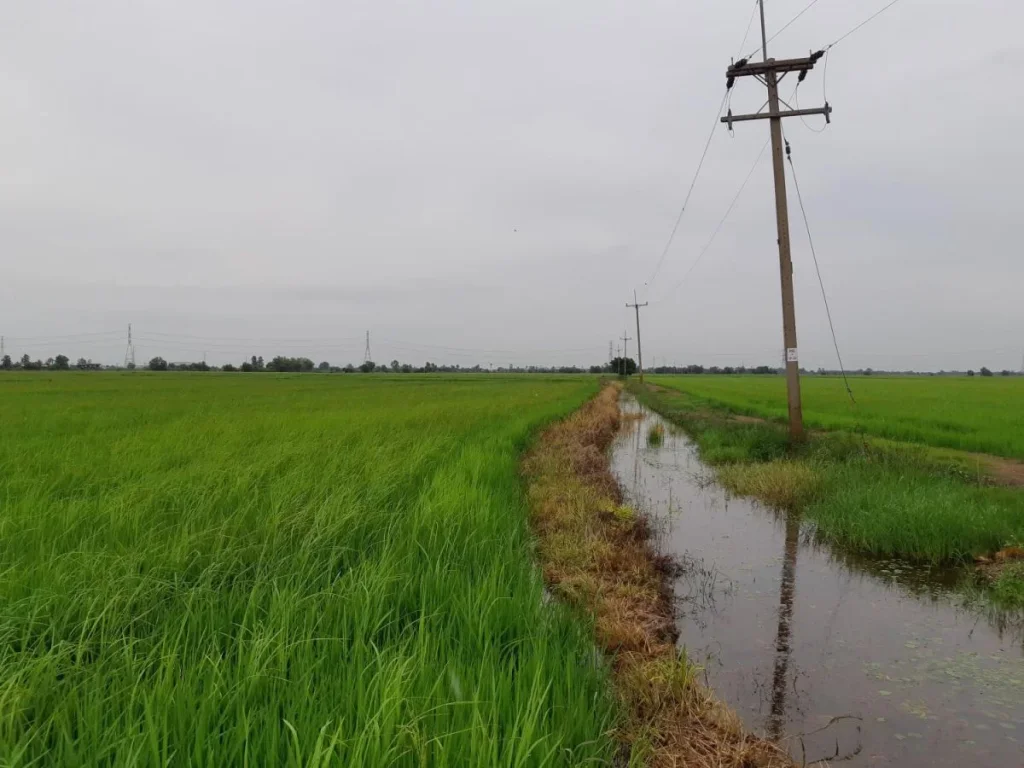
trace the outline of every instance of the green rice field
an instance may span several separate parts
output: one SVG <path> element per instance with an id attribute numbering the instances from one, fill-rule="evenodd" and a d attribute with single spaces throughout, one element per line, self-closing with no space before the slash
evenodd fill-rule
<path id="1" fill-rule="evenodd" d="M 610 761 L 616 711 L 588 621 L 544 599 L 543 582 L 534 564 L 518 465 L 522 451 L 541 426 L 572 411 L 598 390 L 596 378 L 167 374 L 135 373 L 2 374 L 0 385 L 0 765 L 187 765 L 220 766 L 571 766 Z"/>
<path id="2" fill-rule="evenodd" d="M 1024 459 L 1024 377 L 857 377 L 849 379 L 857 404 L 851 403 L 840 377 L 804 376 L 801 381 L 804 416 L 807 426 L 831 430 L 854 431 L 891 439 Z M 678 390 L 712 405 L 723 406 L 735 412 L 777 420 L 786 420 L 786 381 L 780 376 L 685 375 L 648 377 L 653 383 Z"/>

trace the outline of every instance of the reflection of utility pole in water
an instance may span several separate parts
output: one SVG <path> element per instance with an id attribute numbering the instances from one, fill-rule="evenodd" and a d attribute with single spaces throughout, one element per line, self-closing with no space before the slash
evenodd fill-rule
<path id="1" fill-rule="evenodd" d="M 769 738 L 776 741 L 782 738 L 786 717 L 787 674 L 791 653 L 791 643 L 792 623 L 795 593 L 795 573 L 799 543 L 800 519 L 798 513 L 789 510 L 786 514 L 784 557 L 781 576 L 776 649 L 772 688 L 771 712 L 767 724 L 767 733 Z"/>
<path id="2" fill-rule="evenodd" d="M 635 432 L 634 469 L 634 493 L 636 498 L 640 498 L 639 492 L 640 478 L 641 437 L 643 420 L 638 418 L 634 420 Z"/>

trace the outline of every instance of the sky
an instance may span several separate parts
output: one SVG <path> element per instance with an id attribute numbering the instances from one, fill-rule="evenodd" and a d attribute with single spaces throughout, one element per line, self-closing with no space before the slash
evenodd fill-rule
<path id="1" fill-rule="evenodd" d="M 341 365 L 362 362 L 368 330 L 373 359 L 491 366 L 605 362 L 610 342 L 625 334 L 635 355 L 634 289 L 640 301 L 645 364 L 777 365 L 783 349 L 772 174 L 765 121 L 717 127 L 672 245 L 656 270 L 722 101 L 727 64 L 761 43 L 751 0 L 522 0 L 492 4 L 471 0 L 295 0 L 107 0 L 101 3 L 42 0 L 0 5 L 0 327 L 8 354 L 122 362 L 131 322 L 138 358 L 238 363 L 251 355 L 300 355 Z M 1024 352 L 1024 265 L 1018 232 L 1024 101 L 1015 96 L 1024 66 L 1024 5 L 1010 0 L 903 0 L 831 49 L 799 89 L 800 107 L 833 105 L 833 121 L 788 119 L 785 124 L 844 363 L 852 369 L 1020 369 Z M 788 177 L 800 360 L 806 368 L 836 367 L 835 351 L 793 184 Z M 820 0 L 768 45 L 772 57 L 804 56 L 835 41 L 884 5 L 887 0 Z M 730 106 L 736 114 L 756 111 L 765 100 L 763 87 L 747 77 L 734 87 Z M 769 36 L 804 8 L 809 0 L 765 0 Z M 702 252 L 752 167 L 750 180 L 707 251 Z M 794 85 L 791 76 L 779 88 L 788 101 Z"/>

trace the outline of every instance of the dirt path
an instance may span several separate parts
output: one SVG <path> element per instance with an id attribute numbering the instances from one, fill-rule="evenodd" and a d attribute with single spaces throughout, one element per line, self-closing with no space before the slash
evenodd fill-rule
<path id="1" fill-rule="evenodd" d="M 971 458 L 980 461 L 987 471 L 987 475 L 998 485 L 1013 487 L 1024 487 L 1024 462 L 1012 459 L 985 454 L 977 454 L 971 453 L 965 455 Z"/>
<path id="2" fill-rule="evenodd" d="M 626 715 L 614 732 L 624 751 L 622 765 L 644 764 L 653 768 L 676 768 L 683 765 L 723 768 L 793 768 L 793 762 L 781 748 L 745 732 L 737 715 L 726 707 L 698 680 L 699 672 L 676 647 L 675 613 L 669 579 L 672 564 L 653 550 L 646 519 L 622 504 L 621 492 L 611 472 L 607 449 L 617 433 L 621 419 L 617 387 L 609 386 L 576 413 L 546 430 L 522 463 L 531 505 L 531 523 L 538 540 L 538 554 L 550 593 L 594 616 L 595 640 L 611 661 L 614 685 Z"/>

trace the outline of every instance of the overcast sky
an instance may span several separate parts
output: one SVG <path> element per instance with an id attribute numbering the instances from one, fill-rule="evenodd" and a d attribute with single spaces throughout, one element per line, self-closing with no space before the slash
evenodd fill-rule
<path id="1" fill-rule="evenodd" d="M 719 129 L 665 264 L 648 287 L 724 93 L 724 68 L 736 56 L 753 7 L 751 0 L 540 0 L 142 1 L 0 3 L 0 327 L 9 353 L 121 361 L 125 326 L 134 324 L 139 359 L 238 361 L 245 355 L 300 354 L 341 364 L 361 361 L 368 328 L 374 359 L 505 365 L 603 362 L 611 338 L 635 334 L 631 291 L 652 303 L 642 314 L 645 363 L 776 364 L 783 344 L 770 158 L 766 152 L 730 217 L 698 265 L 691 269 L 768 137 L 765 121 Z M 845 361 L 852 368 L 1020 368 L 1024 344 L 1024 260 L 1016 227 L 1021 217 L 1024 115 L 1018 84 L 1024 68 L 1024 5 L 1012 0 L 903 0 L 830 52 L 826 93 L 836 112 L 829 130 L 815 134 L 795 119 L 786 124 Z M 791 180 L 790 195 L 801 363 L 811 368 L 836 364 L 824 310 Z M 835 40 L 885 4 L 885 0 L 821 0 L 768 46 L 771 56 L 802 56 Z M 767 0 L 769 34 L 793 17 L 808 0 Z M 764 88 L 748 79 L 733 89 L 733 112 L 756 111 Z M 800 106 L 821 106 L 823 65 L 801 87 Z M 742 47 L 747 54 L 760 42 L 755 23 Z"/>

